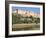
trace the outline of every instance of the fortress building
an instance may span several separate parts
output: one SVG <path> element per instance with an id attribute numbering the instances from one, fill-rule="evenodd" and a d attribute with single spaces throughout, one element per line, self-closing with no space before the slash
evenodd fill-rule
<path id="1" fill-rule="evenodd" d="M 24 17 L 28 16 L 29 18 L 31 16 L 36 17 L 40 17 L 40 14 L 32 12 L 33 11 L 29 11 L 17 9 L 16 10 L 12 12 L 22 15 Z"/>

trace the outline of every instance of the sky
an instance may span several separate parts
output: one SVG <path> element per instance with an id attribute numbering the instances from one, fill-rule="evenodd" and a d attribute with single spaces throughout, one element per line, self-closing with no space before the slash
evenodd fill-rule
<path id="1" fill-rule="evenodd" d="M 32 12 L 36 13 L 40 14 L 40 8 L 36 7 L 38 8 L 34 7 L 12 7 L 12 11 L 16 11 L 14 10 L 19 9 L 29 11 L 34 11 Z"/>

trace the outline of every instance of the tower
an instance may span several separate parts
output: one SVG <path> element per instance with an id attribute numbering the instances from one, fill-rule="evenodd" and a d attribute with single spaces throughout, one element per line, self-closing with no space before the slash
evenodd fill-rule
<path id="1" fill-rule="evenodd" d="M 18 14 L 18 9 L 16 9 L 16 13 Z"/>

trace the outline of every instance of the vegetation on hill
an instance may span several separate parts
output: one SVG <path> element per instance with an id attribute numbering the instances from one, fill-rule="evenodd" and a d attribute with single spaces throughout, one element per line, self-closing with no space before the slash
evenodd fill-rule
<path id="1" fill-rule="evenodd" d="M 28 23 L 37 23 L 35 24 L 40 23 L 40 18 L 38 16 L 37 18 L 32 16 L 28 17 L 29 16 L 24 17 L 21 15 L 16 13 L 12 13 L 12 24 L 17 24 Z"/>

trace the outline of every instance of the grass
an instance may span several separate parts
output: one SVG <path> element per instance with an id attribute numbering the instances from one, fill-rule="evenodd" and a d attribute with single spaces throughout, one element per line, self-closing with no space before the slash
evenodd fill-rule
<path id="1" fill-rule="evenodd" d="M 16 31 L 27 30 L 40 30 L 40 24 L 35 24 L 31 23 L 33 24 L 13 24 L 12 29 L 12 31 Z"/>

